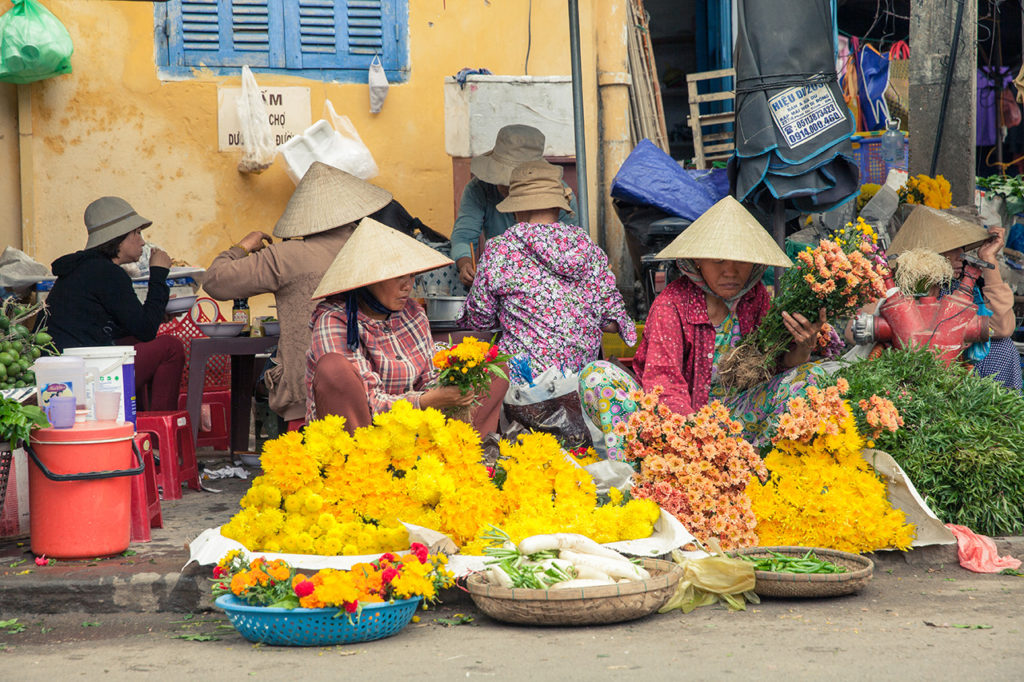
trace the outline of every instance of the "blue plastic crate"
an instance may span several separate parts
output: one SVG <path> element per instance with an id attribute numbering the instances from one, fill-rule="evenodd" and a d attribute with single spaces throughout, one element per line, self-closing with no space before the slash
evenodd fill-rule
<path id="1" fill-rule="evenodd" d="M 872 183 L 877 184 L 884 184 L 889 170 L 882 158 L 881 149 L 882 131 L 872 133 L 861 133 L 851 137 L 854 154 L 860 169 L 860 184 Z M 909 137 L 904 134 L 904 147 L 903 162 L 896 167 L 900 170 L 907 171 L 909 162 Z"/>

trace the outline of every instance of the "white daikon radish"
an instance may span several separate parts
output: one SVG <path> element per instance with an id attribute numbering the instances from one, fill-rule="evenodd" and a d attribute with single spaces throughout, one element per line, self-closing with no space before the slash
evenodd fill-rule
<path id="1" fill-rule="evenodd" d="M 571 580 L 553 584 L 550 589 L 561 589 L 578 588 L 593 587 L 607 585 L 614 585 L 614 581 L 608 580 L 580 579 Z"/>
<path id="2" fill-rule="evenodd" d="M 584 566 L 572 565 L 578 579 L 589 579 L 610 581 L 610 577 L 605 572 L 589 566 Z"/>
<path id="3" fill-rule="evenodd" d="M 621 561 L 629 561 L 625 557 L 614 550 L 603 546 L 583 535 L 570 533 L 556 533 L 554 534 L 536 535 L 524 539 L 517 545 L 520 552 L 528 555 L 547 550 L 568 550 L 580 553 L 593 555 Z"/>
<path id="4" fill-rule="evenodd" d="M 488 581 L 493 584 L 508 588 L 513 588 L 513 582 L 509 575 L 504 570 L 498 566 L 492 566 L 487 569 Z"/>
<path id="5" fill-rule="evenodd" d="M 614 560 L 588 554 L 583 554 L 568 550 L 560 550 L 559 557 L 570 561 L 578 569 L 585 566 L 604 572 L 611 578 L 626 578 L 638 581 L 650 578 L 650 574 L 644 569 L 628 561 Z"/>

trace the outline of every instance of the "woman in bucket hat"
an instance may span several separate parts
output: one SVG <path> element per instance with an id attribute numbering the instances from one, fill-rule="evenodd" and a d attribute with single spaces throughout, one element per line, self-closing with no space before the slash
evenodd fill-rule
<path id="1" fill-rule="evenodd" d="M 781 361 L 787 372 L 735 396 L 716 383 L 719 358 L 757 328 L 769 308 L 769 296 L 760 278 L 768 267 L 789 267 L 792 263 L 758 221 L 733 197 L 727 196 L 705 212 L 656 257 L 675 260 L 684 275 L 670 284 L 653 301 L 633 364 L 639 383 L 646 391 L 662 386 L 661 402 L 680 414 L 690 414 L 716 398 L 727 404 L 734 418 L 743 422 L 746 437 L 757 446 L 774 418 L 784 410 L 787 401 L 825 374 L 819 366 L 807 364 L 824 319 L 811 322 L 801 315 L 782 314 L 794 342 Z M 621 458 L 625 423 L 637 405 L 627 397 L 630 389 L 640 387 L 625 371 L 600 361 L 581 373 L 581 393 L 589 415 L 604 434 L 610 458 Z"/>
<path id="2" fill-rule="evenodd" d="M 539 159 L 518 166 L 511 175 L 509 196 L 497 205 L 498 210 L 516 217 L 516 224 L 488 243 L 460 320 L 477 329 L 491 329 L 496 322 L 503 331 L 499 343 L 500 351 L 528 362 L 535 377 L 551 367 L 574 373 L 598 357 L 603 331 L 618 332 L 629 345 L 635 343 L 636 331 L 608 265 L 607 256 L 581 227 L 558 222 L 560 212 L 568 210 L 567 190 L 561 182 L 562 169 Z"/>
<path id="3" fill-rule="evenodd" d="M 435 376 L 433 343 L 428 318 L 420 305 L 411 297 L 414 275 L 450 264 L 451 260 L 426 245 L 385 226 L 369 217 L 361 222 L 324 275 L 312 297 L 319 300 L 312 317 L 312 342 L 306 357 L 307 420 L 311 421 L 331 414 L 344 416 L 348 431 L 371 424 L 373 415 L 388 410 L 398 400 L 407 400 L 416 408 L 469 406 L 475 398 L 472 394 L 462 395 L 456 386 L 429 388 Z M 498 412 L 504 392 L 497 385 L 473 414 L 473 424 L 483 436 L 496 429 Z"/>
<path id="4" fill-rule="evenodd" d="M 315 161 L 301 179 L 273 231 L 273 235 L 283 241 L 275 242 L 264 232 L 254 231 L 215 258 L 205 274 L 203 288 L 210 296 L 223 301 L 273 292 L 280 321 L 281 334 L 276 357 L 264 377 L 269 393 L 269 407 L 288 422 L 289 429 L 297 429 L 304 423 L 306 410 L 305 355 L 310 345 L 309 322 L 315 305 L 312 295 L 323 276 L 362 218 L 381 211 L 394 202 L 389 192 L 337 168 Z"/>
<path id="5" fill-rule="evenodd" d="M 542 159 L 545 142 L 544 133 L 530 126 L 515 124 L 502 127 L 498 132 L 493 149 L 473 159 L 469 168 L 473 176 L 463 191 L 457 216 L 451 235 L 451 257 L 455 260 L 460 279 L 467 288 L 472 284 L 477 268 L 472 257 L 471 245 L 477 245 L 482 232 L 488 240 L 503 233 L 516 222 L 512 214 L 500 211 L 497 206 L 508 194 L 512 171 L 521 164 Z M 558 219 L 561 224 L 577 224 L 575 197 L 569 197 L 569 207 L 561 210 Z"/>
<path id="6" fill-rule="evenodd" d="M 57 279 L 46 301 L 49 312 L 48 328 L 57 347 L 63 351 L 73 347 L 132 345 L 135 351 L 134 365 L 136 395 L 146 409 L 161 411 L 176 410 L 185 358 L 181 341 L 174 336 L 156 336 L 164 317 L 169 295 L 167 280 L 172 259 L 161 249 L 153 249 L 150 256 L 150 272 L 147 297 L 143 304 L 136 296 L 130 276 L 119 266 L 139 261 L 145 241 L 140 233 L 153 222 L 137 214 L 130 204 L 121 197 L 106 196 L 94 201 L 86 208 L 84 218 L 88 235 L 86 249 L 57 258 L 51 268 Z"/>
<path id="7" fill-rule="evenodd" d="M 955 214 L 959 209 L 944 211 L 925 206 L 916 206 L 900 228 L 887 252 L 892 257 L 909 250 L 923 248 L 940 253 L 949 260 L 957 280 L 962 275 L 964 253 L 978 248 L 977 258 L 990 264 L 993 268 L 983 270 L 982 277 L 973 289 L 974 302 L 979 305 L 980 314 L 990 316 L 990 342 L 972 344 L 964 354 L 981 376 L 990 376 L 1012 390 L 1022 391 L 1020 355 L 1011 338 L 1016 326 L 1016 320 L 1013 309 L 1013 290 L 1002 279 L 997 256 L 1004 243 L 1005 227 L 992 227 L 986 230 L 970 220 Z M 873 303 L 867 311 L 874 312 Z"/>

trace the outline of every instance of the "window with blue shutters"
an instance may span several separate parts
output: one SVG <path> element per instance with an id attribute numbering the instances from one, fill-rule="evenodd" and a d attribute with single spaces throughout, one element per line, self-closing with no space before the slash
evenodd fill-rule
<path id="1" fill-rule="evenodd" d="M 321 80 L 365 83 L 370 62 L 378 55 L 391 81 L 405 81 L 408 75 L 408 0 L 170 0 L 155 4 L 157 58 L 161 77 L 190 77 L 199 68 L 218 74 L 231 74 L 245 64 L 257 72 L 286 73 Z"/>

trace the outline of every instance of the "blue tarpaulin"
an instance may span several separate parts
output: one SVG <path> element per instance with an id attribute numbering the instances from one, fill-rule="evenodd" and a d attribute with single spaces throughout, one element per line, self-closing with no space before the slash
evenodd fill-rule
<path id="1" fill-rule="evenodd" d="M 611 192 L 612 197 L 631 203 L 657 207 L 669 214 L 690 220 L 695 220 L 714 204 L 715 200 L 703 182 L 696 180 L 673 159 L 649 140 L 644 139 L 634 149 L 621 166 L 612 183 Z"/>

